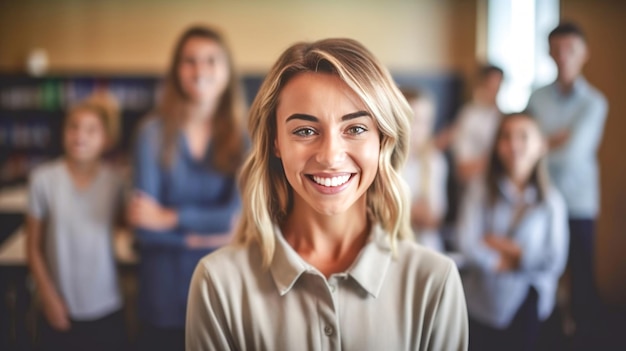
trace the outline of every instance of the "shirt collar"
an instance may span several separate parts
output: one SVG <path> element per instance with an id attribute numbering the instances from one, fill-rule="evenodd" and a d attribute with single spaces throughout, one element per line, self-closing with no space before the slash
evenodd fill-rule
<path id="1" fill-rule="evenodd" d="M 589 84 L 585 78 L 581 75 L 576 78 L 573 85 L 572 90 L 569 94 L 565 95 L 563 94 L 558 85 L 558 83 L 556 80 L 553 84 L 553 88 L 555 92 L 559 97 L 563 98 L 567 98 L 580 95 L 585 95 L 589 87 Z"/>
<path id="2" fill-rule="evenodd" d="M 499 181 L 498 185 L 501 192 L 504 196 L 507 201 L 513 203 L 525 202 L 527 204 L 532 204 L 536 202 L 538 198 L 538 193 L 537 188 L 533 185 L 528 185 L 520 195 L 515 186 L 508 178 L 504 177 Z"/>
<path id="3" fill-rule="evenodd" d="M 348 270 L 348 274 L 366 291 L 375 298 L 378 296 L 383 285 L 384 279 L 392 258 L 391 246 L 389 240 L 389 235 L 377 224 L 373 225 L 369 240 L 360 253 L 353 264 Z"/>
<path id="4" fill-rule="evenodd" d="M 369 294 L 376 298 L 381 290 L 387 270 L 391 261 L 391 252 L 388 235 L 376 223 L 372 228 L 369 239 L 355 260 L 351 267 L 344 272 L 337 275 L 346 274 L 356 281 L 359 286 Z M 275 226 L 276 249 L 270 267 L 270 272 L 281 297 L 289 292 L 303 273 L 320 274 L 317 270 L 302 259 L 284 238 L 279 228 Z"/>

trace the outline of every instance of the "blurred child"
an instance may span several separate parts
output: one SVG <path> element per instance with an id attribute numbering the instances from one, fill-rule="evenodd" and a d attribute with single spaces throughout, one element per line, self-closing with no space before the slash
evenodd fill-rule
<path id="1" fill-rule="evenodd" d="M 503 71 L 498 67 L 491 65 L 486 65 L 479 69 L 477 81 L 472 101 L 464 105 L 460 111 L 451 137 L 452 147 L 457 173 L 457 177 L 461 184 L 466 184 L 474 178 L 482 175 L 486 167 L 498 124 L 500 119 L 501 113 L 497 105 L 496 99 L 503 79 Z"/>
<path id="2" fill-rule="evenodd" d="M 470 320 L 470 350 L 534 350 L 541 323 L 550 315 L 554 308 L 558 281 L 567 260 L 568 230 L 565 204 L 559 192 L 549 182 L 543 159 L 548 149 L 536 122 L 528 115 L 519 113 L 505 116 L 496 132 L 496 142 L 487 168 L 486 181 L 476 180 L 469 185 L 461 211 L 458 230 L 461 251 L 466 257 L 466 273 L 463 278 Z"/>
<path id="3" fill-rule="evenodd" d="M 122 208 L 123 181 L 101 161 L 103 153 L 115 143 L 119 119 L 116 105 L 108 97 L 95 95 L 73 107 L 69 112 L 64 123 L 63 135 L 64 155 L 35 169 L 30 178 L 29 201 L 27 219 L 27 248 L 28 264 L 35 281 L 43 312 L 40 334 L 40 347 L 45 350 L 117 350 L 125 345 L 125 329 L 121 310 L 123 304 L 113 252 L 113 235 L 117 216 Z"/>
<path id="4" fill-rule="evenodd" d="M 403 93 L 413 110 L 414 115 L 411 124 L 411 141 L 407 163 L 404 170 L 404 176 L 410 188 L 411 208 L 411 224 L 418 242 L 439 252 L 444 252 L 444 244 L 439 232 L 439 228 L 447 207 L 446 183 L 448 172 L 448 168 L 445 158 L 439 149 L 434 145 L 433 132 L 435 121 L 435 105 L 433 100 L 423 93 L 415 90 L 403 89 Z"/>

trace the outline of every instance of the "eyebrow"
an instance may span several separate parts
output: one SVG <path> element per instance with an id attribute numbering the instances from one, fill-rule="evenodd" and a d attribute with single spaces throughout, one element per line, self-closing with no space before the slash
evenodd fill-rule
<path id="1" fill-rule="evenodd" d="M 319 122 L 318 118 L 314 116 L 306 114 L 297 113 L 293 114 L 287 118 L 286 122 L 297 119 L 312 122 Z M 370 113 L 366 111 L 359 111 L 351 113 L 342 116 L 341 119 L 342 121 L 346 121 L 364 116 L 371 117 Z"/>

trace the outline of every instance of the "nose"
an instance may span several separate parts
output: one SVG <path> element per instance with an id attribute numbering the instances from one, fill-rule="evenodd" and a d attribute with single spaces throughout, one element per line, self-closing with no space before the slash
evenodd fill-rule
<path id="1" fill-rule="evenodd" d="M 339 165 L 345 158 L 345 147 L 343 141 L 340 136 L 336 135 L 336 133 L 326 133 L 322 138 L 318 149 L 316 155 L 316 161 L 323 166 L 328 168 L 332 168 Z"/>
<path id="2" fill-rule="evenodd" d="M 211 75 L 213 74 L 215 69 L 215 65 L 214 60 L 210 59 L 211 60 L 206 60 L 202 62 L 197 63 L 196 68 L 196 74 L 201 75 Z"/>

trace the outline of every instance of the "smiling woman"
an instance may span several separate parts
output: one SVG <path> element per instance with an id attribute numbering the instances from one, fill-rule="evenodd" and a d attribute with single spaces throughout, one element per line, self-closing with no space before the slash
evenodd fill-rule
<path id="1" fill-rule="evenodd" d="M 240 180 L 243 196 L 242 218 L 236 233 L 237 242 L 204 258 L 196 268 L 190 289 L 186 328 L 186 346 L 188 350 L 291 350 L 295 349 L 326 350 L 464 350 L 467 346 L 467 313 L 458 271 L 452 261 L 411 242 L 405 186 L 398 172 L 407 155 L 410 108 L 394 84 L 387 70 L 358 42 L 348 39 L 329 39 L 311 43 L 294 44 L 281 56 L 266 78 L 251 108 L 249 124 L 253 148 L 241 172 Z"/>

